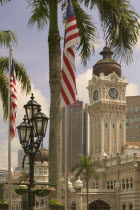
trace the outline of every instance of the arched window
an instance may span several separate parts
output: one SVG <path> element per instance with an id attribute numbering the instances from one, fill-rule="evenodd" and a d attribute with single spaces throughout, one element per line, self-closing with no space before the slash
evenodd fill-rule
<path id="1" fill-rule="evenodd" d="M 133 208 L 132 203 L 130 203 L 129 206 L 129 210 L 132 210 Z"/>
<path id="2" fill-rule="evenodd" d="M 122 210 L 126 210 L 126 206 L 123 202 L 122 206 Z"/>
<path id="3" fill-rule="evenodd" d="M 107 189 L 110 189 L 109 181 L 107 181 Z"/>
<path id="4" fill-rule="evenodd" d="M 120 129 L 122 129 L 122 125 L 120 123 Z"/>
<path id="5" fill-rule="evenodd" d="M 110 184 L 112 190 L 113 188 L 113 181 L 111 179 Z"/>
<path id="6" fill-rule="evenodd" d="M 113 129 L 115 127 L 115 123 L 113 123 L 112 125 Z"/>
<path id="7" fill-rule="evenodd" d="M 96 189 L 99 189 L 99 184 L 97 180 L 96 185 Z"/>
<path id="8" fill-rule="evenodd" d="M 115 190 L 115 188 L 116 180 L 114 180 L 114 186 L 113 186 Z"/>
<path id="9" fill-rule="evenodd" d="M 133 180 L 134 179 L 130 178 L 130 188 L 133 188 Z"/>
<path id="10" fill-rule="evenodd" d="M 95 183 L 93 181 L 92 187 L 93 185 L 93 189 L 95 189 Z"/>
<path id="11" fill-rule="evenodd" d="M 73 201 L 71 205 L 71 210 L 76 210 L 76 203 Z"/>
<path id="12" fill-rule="evenodd" d="M 35 201 L 37 202 L 35 204 L 37 208 L 39 205 L 39 201 Z"/>
<path id="13" fill-rule="evenodd" d="M 126 189 L 130 188 L 129 187 L 129 183 L 127 178 L 126 180 Z"/>
<path id="14" fill-rule="evenodd" d="M 107 123 L 106 121 L 105 126 L 107 129 Z"/>
<path id="15" fill-rule="evenodd" d="M 46 173 L 47 169 L 45 167 L 43 173 L 44 171 L 44 175 L 46 175 Z"/>
<path id="16" fill-rule="evenodd" d="M 41 199 L 40 205 L 42 206 L 40 207 L 44 206 L 45 203 L 44 200 L 45 199 Z"/>
<path id="17" fill-rule="evenodd" d="M 125 189 L 125 182 L 123 178 L 122 181 L 122 189 Z"/>

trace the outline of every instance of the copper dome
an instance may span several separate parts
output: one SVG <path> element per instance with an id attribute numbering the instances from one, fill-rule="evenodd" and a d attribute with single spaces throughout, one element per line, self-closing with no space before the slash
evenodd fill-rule
<path id="1" fill-rule="evenodd" d="M 93 75 L 94 73 L 97 77 L 98 75 L 99 77 L 100 73 L 104 73 L 105 76 L 107 76 L 112 73 L 115 72 L 120 78 L 121 76 L 121 65 L 116 62 L 116 61 L 111 58 L 111 57 L 113 53 L 110 49 L 109 47 L 105 46 L 103 49 L 103 51 L 99 53 L 103 56 L 103 59 L 99 60 L 93 67 Z"/>
<path id="2" fill-rule="evenodd" d="M 34 160 L 36 162 L 41 162 L 41 156 L 42 154 L 42 159 L 43 161 L 47 161 L 48 163 L 49 150 L 45 149 L 44 147 L 40 147 L 39 149 L 40 150 L 36 152 Z M 40 152 L 39 153 L 39 151 L 40 151 Z M 41 154 L 40 155 L 40 153 L 41 153 Z"/>

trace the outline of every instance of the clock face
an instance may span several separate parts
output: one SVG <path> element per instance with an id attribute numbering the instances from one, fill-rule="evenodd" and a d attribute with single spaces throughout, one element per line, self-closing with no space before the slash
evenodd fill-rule
<path id="1" fill-rule="evenodd" d="M 117 98 L 119 94 L 117 89 L 115 88 L 110 88 L 108 93 L 110 97 L 110 98 L 115 99 Z"/>
<path id="2" fill-rule="evenodd" d="M 93 99 L 96 101 L 98 98 L 98 90 L 95 90 L 93 94 Z"/>

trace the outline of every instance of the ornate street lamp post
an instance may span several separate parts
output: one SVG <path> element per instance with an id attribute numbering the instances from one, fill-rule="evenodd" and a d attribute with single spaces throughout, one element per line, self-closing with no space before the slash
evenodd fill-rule
<path id="1" fill-rule="evenodd" d="M 35 201 L 35 197 L 31 189 L 32 188 L 35 186 L 34 181 L 34 159 L 35 155 L 39 148 L 45 136 L 48 122 L 48 119 L 45 114 L 41 112 L 41 107 L 34 99 L 34 97 L 32 93 L 31 100 L 25 105 L 24 106 L 26 114 L 24 117 L 23 121 L 18 127 L 17 126 L 20 143 L 25 153 L 25 156 L 28 156 L 29 160 L 29 183 L 28 202 L 28 208 L 29 210 L 33 210 L 34 208 Z"/>

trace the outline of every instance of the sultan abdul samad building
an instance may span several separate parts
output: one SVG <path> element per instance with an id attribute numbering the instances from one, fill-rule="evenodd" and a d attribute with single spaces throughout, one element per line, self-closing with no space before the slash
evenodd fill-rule
<path id="1" fill-rule="evenodd" d="M 125 77 L 122 77 L 122 73 L 121 66 L 116 61 L 111 58 L 112 53 L 110 49 L 106 46 L 100 54 L 104 57 L 93 66 L 93 74 L 91 79 L 88 84 L 89 98 L 89 107 L 88 109 L 90 121 L 90 140 L 89 145 L 90 155 L 93 155 L 93 159 L 99 159 L 102 163 L 102 168 L 99 169 L 100 177 L 98 180 L 91 179 L 89 191 L 89 210 L 140 210 L 140 156 L 134 152 L 134 147 L 129 145 L 127 145 L 126 138 L 125 118 L 126 102 L 126 90 L 127 82 Z M 70 209 L 82 210 L 86 209 L 86 191 L 84 181 L 79 179 L 74 185 L 75 189 L 72 187 L 72 183 L 69 180 L 69 187 L 70 191 L 69 198 L 69 203 Z M 128 146 L 131 151 L 131 155 L 127 154 Z"/>

